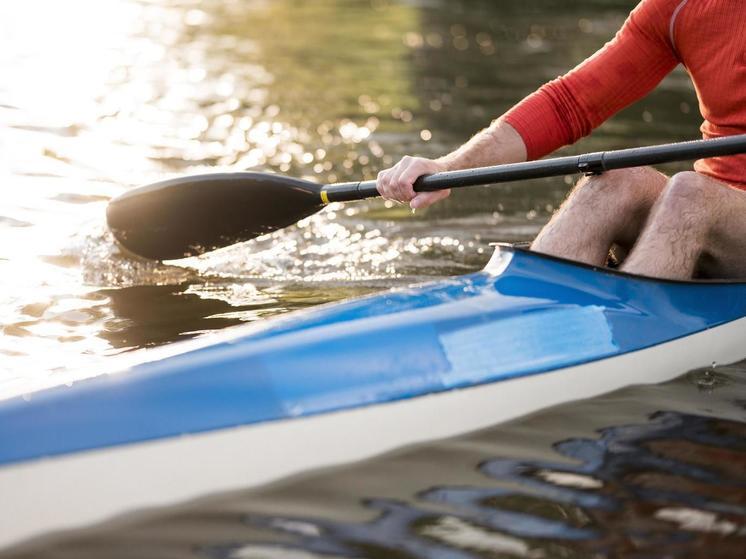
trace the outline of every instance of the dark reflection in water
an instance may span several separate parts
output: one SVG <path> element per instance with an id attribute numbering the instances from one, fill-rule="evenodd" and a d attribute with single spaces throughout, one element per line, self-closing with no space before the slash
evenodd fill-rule
<path id="1" fill-rule="evenodd" d="M 220 316 L 224 313 L 241 311 L 242 307 L 233 305 L 218 299 L 203 298 L 195 294 L 185 294 L 188 285 L 168 285 L 164 286 L 140 286 L 100 292 L 109 297 L 111 309 L 118 319 L 109 321 L 106 330 L 100 334 L 115 348 L 142 347 L 161 344 L 165 341 L 187 339 L 206 330 L 222 328 L 242 323 L 240 319 Z"/>
<path id="2" fill-rule="evenodd" d="M 106 321 L 105 328 L 100 335 L 115 348 L 150 347 L 173 341 L 189 339 L 206 332 L 221 329 L 285 312 L 334 301 L 354 295 L 363 295 L 376 287 L 362 285 L 351 288 L 340 287 L 327 293 L 319 293 L 302 284 L 276 285 L 259 288 L 252 284 L 245 284 L 239 289 L 230 281 L 214 281 L 207 284 L 195 283 L 155 286 L 138 286 L 97 292 L 95 296 L 108 298 L 110 307 L 116 318 Z"/>
<path id="3" fill-rule="evenodd" d="M 14 559 L 113 558 L 293 559 L 330 558 L 474 559 L 481 558 L 653 558 L 741 558 L 746 544 L 746 424 L 746 364 L 696 371 L 664 385 L 629 388 L 603 397 L 564 405 L 474 434 L 406 449 L 383 457 L 274 484 L 267 489 L 232 493 L 180 508 L 164 509 L 149 516 L 75 534 L 56 545 L 13 555 Z"/>

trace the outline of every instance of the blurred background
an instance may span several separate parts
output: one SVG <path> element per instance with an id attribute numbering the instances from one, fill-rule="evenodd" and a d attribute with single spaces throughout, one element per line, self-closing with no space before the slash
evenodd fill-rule
<path id="1" fill-rule="evenodd" d="M 632 0 L 97 0 L 0 2 L 0 326 L 0 399 L 103 372 L 124 358 L 136 360 L 149 348 L 317 304 L 428 279 L 475 271 L 489 259 L 492 242 L 530 240 L 561 202 L 574 180 L 570 177 L 462 191 L 436 207 L 412 215 L 408 208 L 378 201 L 333 206 L 285 231 L 196 258 L 160 264 L 123 256 L 104 226 L 106 201 L 133 186 L 187 173 L 252 169 L 329 182 L 372 177 L 407 153 L 435 157 L 455 148 L 526 95 L 590 55 L 612 36 L 636 2 Z M 669 384 L 631 389 L 578 404 L 571 404 L 474 435 L 416 447 L 348 468 L 236 494 L 71 536 L 68 542 L 12 556 L 28 558 L 132 558 L 301 559 L 349 557 L 468 559 L 490 557 L 742 557 L 746 535 L 744 412 L 746 385 L 743 367 L 692 372 Z M 686 72 L 678 68 L 652 95 L 624 111 L 564 154 L 698 138 L 700 117 Z"/>
<path id="2" fill-rule="evenodd" d="M 456 147 L 534 89 L 580 62 L 611 37 L 635 2 L 628 0 L 526 0 L 518 1 L 272 0 L 98 0 L 30 0 L 0 5 L 0 171 L 3 185 L 0 203 L 0 272 L 5 288 L 0 296 L 0 397 L 102 371 L 113 354 L 166 343 L 294 309 L 421 280 L 477 270 L 489 259 L 491 241 L 530 240 L 565 196 L 572 178 L 465 190 L 438 206 L 414 215 L 405 207 L 377 202 L 337 205 L 287 231 L 195 259 L 163 266 L 122 256 L 103 225 L 106 200 L 136 185 L 179 174 L 248 169 L 277 172 L 324 182 L 371 178 L 407 153 L 436 157 Z M 687 75 L 678 69 L 653 95 L 619 115 L 567 153 L 696 138 L 700 117 Z"/>

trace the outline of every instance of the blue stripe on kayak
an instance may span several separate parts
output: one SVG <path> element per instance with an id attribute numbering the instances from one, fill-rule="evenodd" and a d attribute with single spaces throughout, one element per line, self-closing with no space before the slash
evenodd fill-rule
<path id="1" fill-rule="evenodd" d="M 507 269 L 499 277 L 486 272 L 288 315 L 242 337 L 129 370 L 33 394 L 29 402 L 19 397 L 0 403 L 0 465 L 69 453 L 358 407 L 550 371 L 648 347 L 742 317 L 746 314 L 746 287 L 742 284 L 692 284 L 648 281 L 601 272 L 526 252 L 516 252 Z"/>

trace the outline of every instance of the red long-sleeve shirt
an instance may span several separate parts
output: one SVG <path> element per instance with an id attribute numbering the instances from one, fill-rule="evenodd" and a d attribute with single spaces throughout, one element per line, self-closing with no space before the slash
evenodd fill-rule
<path id="1" fill-rule="evenodd" d="M 746 133 L 746 0 L 642 0 L 613 39 L 600 50 L 567 74 L 547 84 L 521 102 L 507 113 L 505 120 L 519 132 L 527 147 L 529 160 L 539 158 L 586 135 L 612 115 L 647 94 L 680 63 L 684 65 L 694 83 L 704 121 L 700 129 L 704 137 L 709 138 Z M 697 171 L 746 190 L 746 155 L 699 160 L 694 166 Z"/>

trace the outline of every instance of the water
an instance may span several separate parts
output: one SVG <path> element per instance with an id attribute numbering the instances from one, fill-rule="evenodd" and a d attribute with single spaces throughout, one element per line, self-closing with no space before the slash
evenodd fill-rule
<path id="1" fill-rule="evenodd" d="M 407 153 L 437 156 L 455 147 L 541 83 L 576 63 L 604 42 L 623 19 L 630 2 L 576 2 L 571 9 L 556 1 L 500 2 L 285 1 L 219 2 L 104 0 L 94 3 L 35 0 L 3 4 L 1 12 L 0 165 L 4 187 L 0 211 L 0 266 L 6 293 L 0 300 L 0 398 L 69 380 L 84 371 L 101 372 L 114 354 L 135 351 L 315 304 L 425 279 L 473 271 L 487 262 L 492 241 L 529 240 L 565 196 L 570 178 L 460 192 L 438 207 L 413 215 L 407 209 L 376 202 L 339 205 L 272 236 L 198 258 L 161 265 L 123 257 L 102 222 L 106 200 L 128 188 L 174 175 L 218 169 L 268 170 L 324 182 L 369 178 Z M 696 103 L 684 72 L 678 72 L 651 97 L 624 112 L 572 150 L 602 149 L 697 137 Z"/>
<path id="2" fill-rule="evenodd" d="M 384 0 L 273 1 L 101 0 L 97 2 L 29 0 L 0 5 L 0 180 L 0 268 L 5 293 L 0 298 L 0 399 L 105 371 L 122 352 L 136 361 L 146 349 L 312 305 L 418 281 L 474 271 L 488 260 L 491 242 L 530 240 L 564 198 L 571 177 L 459 192 L 438 206 L 413 215 L 407 208 L 376 201 L 339 205 L 270 236 L 201 257 L 163 264 L 131 259 L 120 252 L 103 224 L 106 200 L 133 186 L 181 174 L 217 170 L 264 170 L 326 182 L 370 178 L 408 152 L 435 157 L 455 147 L 534 88 L 577 63 L 607 40 L 635 2 L 616 0 L 431 1 L 419 2 Z M 696 138 L 699 121 L 696 100 L 684 71 L 678 70 L 651 96 L 623 112 L 566 153 Z M 676 400 L 678 384 L 638 390 L 641 398 L 670 393 L 668 413 L 656 419 L 630 415 L 636 404 L 628 399 L 618 403 L 618 413 L 590 403 L 597 427 L 611 429 L 636 422 L 657 430 L 659 421 L 701 421 Z M 344 507 L 361 507 L 370 520 L 386 512 L 401 520 L 412 512 L 392 505 L 412 496 L 407 491 L 361 506 L 362 493 L 350 492 Z M 209 557 L 291 556 L 231 549 L 219 535 L 226 526 L 207 539 L 220 542 L 197 553 Z M 461 516 L 428 524 L 433 542 L 464 532 Z M 532 556 L 534 546 L 511 532 L 506 554 Z M 575 428 L 569 411 L 552 431 L 552 442 L 572 437 Z M 455 461 L 469 463 L 467 448 L 445 446 Z M 714 521 L 738 525 L 724 540 L 742 532 L 743 515 Z M 731 404 L 716 400 L 709 414 L 728 416 Z M 522 449 L 509 445 L 495 453 L 521 459 Z M 543 430 L 533 427 L 526 438 L 540 445 Z M 122 533 L 98 549 L 115 549 Z M 684 438 L 685 428 L 671 431 L 674 441 Z M 669 524 L 683 512 L 665 512 Z M 671 532 L 686 543 L 689 531 Z M 739 370 L 727 378 L 740 387 Z M 161 548 L 149 535 L 149 550 Z M 402 547 L 398 556 L 414 556 Z M 254 524 L 271 522 L 259 515 Z"/>
<path id="3" fill-rule="evenodd" d="M 746 544 L 746 485 L 743 474 L 746 463 L 746 370 L 743 366 L 694 371 L 672 382 L 652 387 L 633 387 L 587 401 L 562 405 L 503 425 L 458 438 L 420 445 L 355 465 L 323 471 L 278 483 L 266 489 L 230 493 L 185 506 L 165 509 L 73 535 L 51 545 L 31 546 L 8 559 L 126 558 L 241 559 L 399 558 L 403 559 L 556 558 L 741 558 Z"/>

